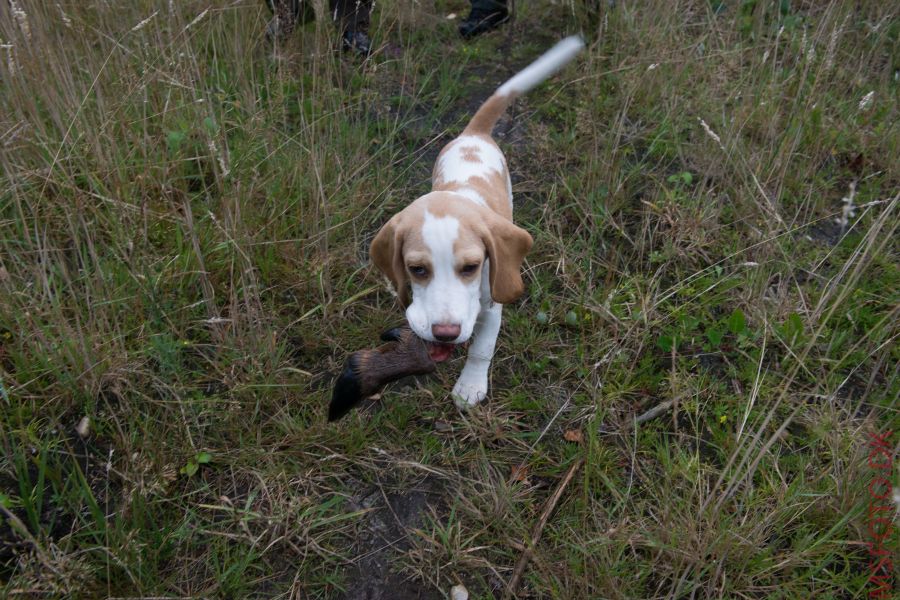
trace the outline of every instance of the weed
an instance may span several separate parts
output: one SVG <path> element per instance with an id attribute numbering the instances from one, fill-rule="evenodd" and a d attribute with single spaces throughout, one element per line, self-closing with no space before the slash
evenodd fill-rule
<path id="1" fill-rule="evenodd" d="M 866 596 L 867 431 L 897 431 L 898 206 L 897 10 L 891 3 L 789 2 L 518 2 L 515 22 L 470 44 L 459 41 L 448 14 L 465 12 L 462 0 L 381 2 L 374 15 L 375 55 L 362 62 L 334 51 L 335 31 L 326 18 L 306 25 L 276 50 L 262 41 L 267 13 L 260 2 L 53 3 L 17 0 L 0 17 L 0 589 L 3 595 L 353 598 L 353 591 L 440 598 L 458 582 L 482 599 L 502 593 L 554 485 L 577 459 L 586 461 L 548 521 L 522 580 L 522 598 L 821 598 Z M 505 310 L 488 402 L 462 415 L 448 398 L 461 359 L 426 379 L 403 381 L 338 426 L 324 423 L 331 383 L 347 356 L 402 319 L 395 297 L 367 261 L 368 242 L 387 217 L 425 190 L 435 155 L 499 83 L 566 32 L 581 30 L 590 46 L 579 63 L 517 103 L 496 131 L 512 170 L 517 219 L 537 240 L 524 270 L 530 292 Z"/>

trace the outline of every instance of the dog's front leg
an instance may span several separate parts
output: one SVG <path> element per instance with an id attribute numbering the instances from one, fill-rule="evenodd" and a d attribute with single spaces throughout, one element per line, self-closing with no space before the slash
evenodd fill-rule
<path id="1" fill-rule="evenodd" d="M 479 314 L 473 333 L 473 339 L 469 347 L 466 363 L 452 392 L 455 402 L 459 408 L 463 409 L 475 405 L 486 397 L 488 386 L 488 372 L 495 349 L 501 323 L 502 311 L 502 305 L 490 302 Z"/>

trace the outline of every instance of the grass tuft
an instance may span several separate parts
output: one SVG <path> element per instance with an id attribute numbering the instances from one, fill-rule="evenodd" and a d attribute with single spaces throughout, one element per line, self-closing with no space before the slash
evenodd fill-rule
<path id="1" fill-rule="evenodd" d="M 0 590 L 8 597 L 350 597 L 379 590 L 393 598 L 442 597 L 459 582 L 477 599 L 502 595 L 548 498 L 571 465 L 586 460 L 542 531 L 520 585 L 521 598 L 862 598 L 870 591 L 868 433 L 897 431 L 900 148 L 897 96 L 900 17 L 891 2 L 517 2 L 514 22 L 469 44 L 459 40 L 448 14 L 466 12 L 463 0 L 379 2 L 372 21 L 376 53 L 364 62 L 335 50 L 338 36 L 326 18 L 307 24 L 275 49 L 263 40 L 267 14 L 261 2 L 16 2 L 0 14 Z M 365 347 L 402 318 L 395 297 L 367 260 L 367 244 L 385 219 L 427 189 L 433 159 L 493 89 L 564 33 L 584 31 L 590 47 L 578 64 L 517 103 L 495 132 L 512 170 L 517 219 L 537 240 L 525 268 L 527 296 L 506 310 L 487 403 L 461 415 L 448 397 L 461 360 L 424 379 L 400 384 L 335 426 L 324 422 L 330 387 L 347 353 Z"/>

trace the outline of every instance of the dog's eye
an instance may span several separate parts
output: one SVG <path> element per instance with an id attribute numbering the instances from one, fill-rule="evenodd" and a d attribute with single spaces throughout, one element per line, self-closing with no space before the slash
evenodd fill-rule
<path id="1" fill-rule="evenodd" d="M 460 273 L 467 276 L 472 275 L 477 271 L 480 265 L 479 263 L 472 263 L 464 265 L 460 270 Z"/>
<path id="2" fill-rule="evenodd" d="M 428 270 L 426 267 L 419 265 L 408 266 L 408 268 L 412 276 L 418 278 L 426 278 L 428 275 Z"/>

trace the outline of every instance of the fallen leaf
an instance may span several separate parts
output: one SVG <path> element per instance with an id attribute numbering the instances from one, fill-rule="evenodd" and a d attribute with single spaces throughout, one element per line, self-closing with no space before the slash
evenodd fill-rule
<path id="1" fill-rule="evenodd" d="M 523 482 L 527 480 L 527 473 L 528 469 L 527 465 L 514 465 L 511 469 L 510 481 L 516 481 Z"/>
<path id="2" fill-rule="evenodd" d="M 581 430 L 568 430 L 564 432 L 564 439 L 570 442 L 583 443 L 584 439 L 583 434 Z"/>

